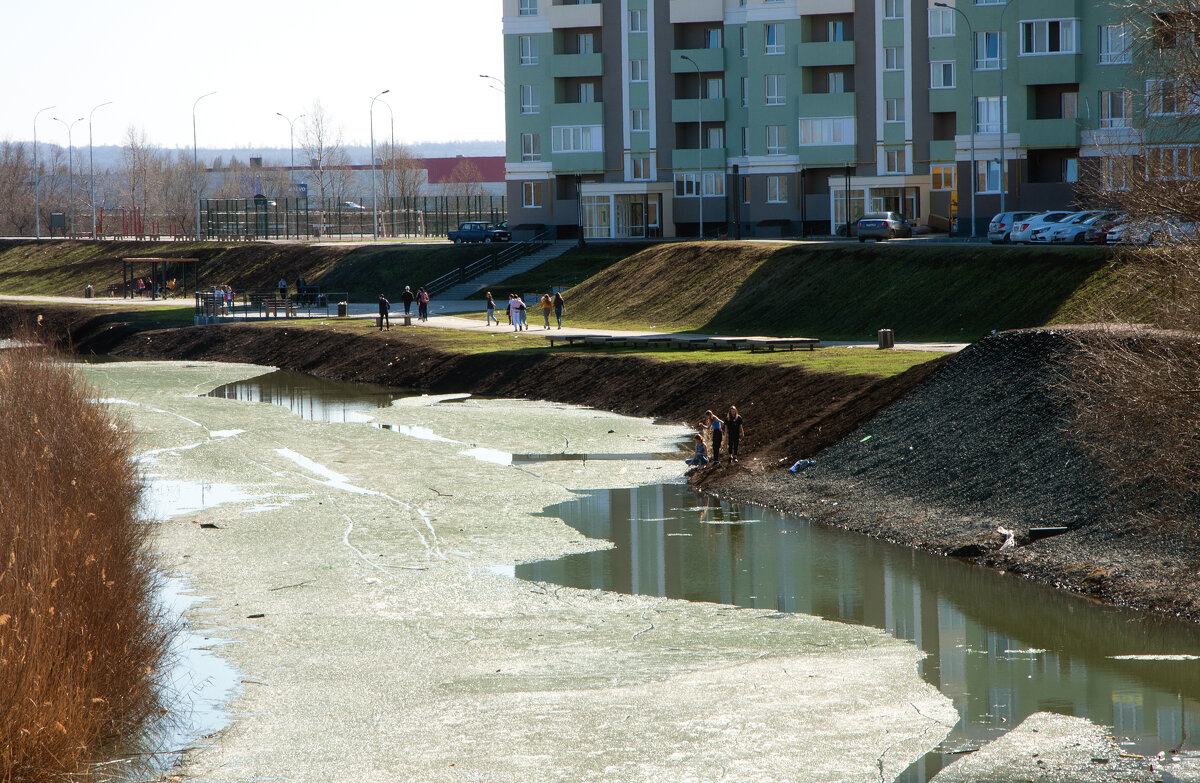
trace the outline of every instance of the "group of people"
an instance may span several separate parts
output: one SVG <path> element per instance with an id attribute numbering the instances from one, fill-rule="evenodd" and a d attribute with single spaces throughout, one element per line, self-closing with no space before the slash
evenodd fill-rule
<path id="1" fill-rule="evenodd" d="M 527 315 L 528 309 L 523 296 L 510 292 L 506 311 L 509 322 L 514 331 L 528 330 Z M 565 302 L 560 292 L 556 292 L 552 296 L 548 294 L 543 294 L 540 299 L 544 320 L 544 329 L 550 329 L 550 318 L 552 311 L 556 319 L 558 328 L 562 329 L 562 318 L 565 308 Z M 486 297 L 486 323 L 489 327 L 494 322 L 498 327 L 501 323 L 495 313 L 496 307 L 492 292 L 488 291 Z"/>
<path id="2" fill-rule="evenodd" d="M 419 287 L 415 296 L 410 287 L 406 285 L 401 298 L 405 316 L 411 316 L 411 307 L 414 301 L 418 304 L 418 320 L 428 322 L 428 307 L 430 300 L 430 296 L 424 287 Z M 389 316 L 391 304 L 384 294 L 379 293 L 379 314 L 378 325 L 380 330 L 390 330 Z"/>
<path id="3" fill-rule="evenodd" d="M 684 462 L 695 468 L 702 468 L 711 464 L 718 467 L 721 463 L 721 445 L 726 444 L 726 455 L 729 462 L 734 463 L 739 462 L 739 446 L 744 433 L 744 422 L 735 406 L 731 406 L 724 421 L 711 410 L 707 410 L 696 426 L 697 433 L 694 437 L 695 445 L 695 455 Z M 711 444 L 711 451 L 706 441 L 706 435 Z"/>

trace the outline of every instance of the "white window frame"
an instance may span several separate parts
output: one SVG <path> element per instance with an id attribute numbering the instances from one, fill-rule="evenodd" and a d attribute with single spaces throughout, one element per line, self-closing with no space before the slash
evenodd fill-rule
<path id="1" fill-rule="evenodd" d="M 603 152 L 603 125 L 590 125 L 588 126 L 555 126 L 551 128 L 552 138 L 552 153 L 557 154 Z"/>
<path id="2" fill-rule="evenodd" d="M 594 82 L 581 82 L 578 84 L 579 94 L 579 103 L 596 103 L 596 86 Z"/>
<path id="3" fill-rule="evenodd" d="M 630 79 L 631 83 L 644 83 L 648 81 L 647 72 L 648 62 L 644 59 L 630 59 Z"/>
<path id="4" fill-rule="evenodd" d="M 538 0 L 519 0 L 519 16 L 531 16 L 538 15 Z"/>
<path id="5" fill-rule="evenodd" d="M 705 48 L 711 50 L 724 48 L 724 43 L 723 28 L 719 27 L 711 27 L 705 30 Z"/>
<path id="6" fill-rule="evenodd" d="M 522 187 L 522 204 L 524 208 L 543 208 L 542 188 L 543 183 L 538 181 L 524 181 Z"/>
<path id="7" fill-rule="evenodd" d="M 748 58 L 748 50 L 746 28 L 744 25 L 739 28 L 739 51 L 742 58 Z"/>
<path id="8" fill-rule="evenodd" d="M 787 175 L 781 174 L 772 174 L 765 177 L 766 185 L 766 203 L 777 204 L 784 204 L 788 203 L 788 198 Z"/>
<path id="9" fill-rule="evenodd" d="M 649 181 L 652 179 L 651 170 L 652 169 L 650 156 L 639 156 L 631 156 L 631 180 L 636 181 Z"/>
<path id="10" fill-rule="evenodd" d="M 741 129 L 742 156 L 748 156 L 750 147 L 750 128 L 744 125 Z"/>
<path id="11" fill-rule="evenodd" d="M 1006 5 L 1008 2 L 1008 0 L 975 0 L 974 4 L 978 6 L 993 5 Z"/>
<path id="12" fill-rule="evenodd" d="M 1151 79 L 1146 81 L 1146 115 L 1151 117 L 1174 116 L 1181 114 L 1179 89 L 1175 80 L 1167 79 Z"/>
<path id="13" fill-rule="evenodd" d="M 741 107 L 745 108 L 749 108 L 749 77 L 744 76 L 740 78 L 741 96 Z"/>
<path id="14" fill-rule="evenodd" d="M 1134 174 L 1135 168 L 1134 157 L 1126 155 L 1106 155 L 1100 158 L 1100 175 L 1102 187 L 1107 190 L 1129 190 L 1129 181 Z"/>
<path id="15" fill-rule="evenodd" d="M 539 61 L 537 40 L 534 36 L 528 35 L 519 35 L 520 65 L 525 66 L 529 66 L 538 65 Z"/>
<path id="16" fill-rule="evenodd" d="M 956 62 L 952 60 L 930 61 L 930 89 L 951 89 L 956 87 Z M 945 79 L 948 74 L 949 80 Z"/>
<path id="17" fill-rule="evenodd" d="M 1133 111 L 1132 102 L 1132 92 L 1127 90 L 1101 90 L 1100 95 L 1100 128 L 1123 128 L 1132 127 Z M 1120 96 L 1121 110 L 1120 115 L 1115 115 L 1112 111 L 1115 96 Z"/>
<path id="18" fill-rule="evenodd" d="M 521 114 L 526 115 L 540 114 L 540 85 L 534 84 L 522 84 L 520 87 L 521 109 Z"/>
<path id="19" fill-rule="evenodd" d="M 785 54 L 786 50 L 784 34 L 784 25 L 779 22 L 764 24 L 764 54 L 769 55 L 780 55 Z"/>
<path id="20" fill-rule="evenodd" d="M 1005 119 L 1008 96 L 1004 96 L 1003 100 L 998 96 L 976 96 L 976 134 L 999 134 L 1003 128 L 1008 128 Z"/>
<path id="21" fill-rule="evenodd" d="M 705 78 L 704 82 L 705 96 L 708 99 L 724 99 L 724 80 L 721 76 Z"/>
<path id="22" fill-rule="evenodd" d="M 884 150 L 884 171 L 888 174 L 900 174 L 907 173 L 907 152 L 906 148 L 900 148 L 898 149 L 890 149 Z"/>
<path id="23" fill-rule="evenodd" d="M 956 35 L 956 14 L 951 8 L 929 8 L 929 38 L 942 37 L 952 37 Z"/>
<path id="24" fill-rule="evenodd" d="M 629 11 L 629 33 L 647 33 L 646 14 L 645 10 L 639 9 L 633 9 Z"/>
<path id="25" fill-rule="evenodd" d="M 700 172 L 696 171 L 675 172 L 675 198 L 693 198 L 698 197 L 698 186 L 701 181 Z M 704 197 L 724 196 L 725 191 L 724 187 L 725 175 L 724 171 L 705 171 L 703 177 Z"/>
<path id="26" fill-rule="evenodd" d="M 524 162 L 534 162 L 541 161 L 540 134 L 532 132 L 526 132 L 521 134 L 522 150 L 522 156 L 521 160 Z"/>
<path id="27" fill-rule="evenodd" d="M 827 94 L 843 94 L 846 92 L 845 87 L 845 71 L 829 71 L 827 75 Z"/>
<path id="28" fill-rule="evenodd" d="M 930 191 L 954 191 L 957 177 L 956 166 L 952 164 L 935 164 L 930 166 L 931 180 Z"/>
<path id="29" fill-rule="evenodd" d="M 764 126 L 766 142 L 766 155 L 782 155 L 786 154 L 786 125 L 769 124 Z"/>
<path id="30" fill-rule="evenodd" d="M 883 71 L 888 72 L 904 71 L 904 46 L 898 46 L 896 47 L 885 47 L 883 51 Z"/>
<path id="31" fill-rule="evenodd" d="M 1196 179 L 1200 174 L 1200 147 L 1185 145 L 1146 147 L 1146 164 L 1147 178 L 1156 181 L 1176 181 Z"/>
<path id="32" fill-rule="evenodd" d="M 1127 24 L 1099 25 L 1099 61 L 1099 65 L 1127 64 L 1132 61 L 1132 35 Z M 1113 45 L 1114 41 L 1121 43 L 1119 48 L 1114 50 Z"/>
<path id="33" fill-rule="evenodd" d="M 892 20 L 904 18 L 904 4 L 905 0 L 884 0 L 884 19 Z"/>
<path id="34" fill-rule="evenodd" d="M 766 106 L 781 106 L 786 105 L 786 76 L 783 74 L 766 74 L 764 78 L 764 102 Z"/>
<path id="35" fill-rule="evenodd" d="M 980 31 L 975 33 L 975 39 L 973 49 L 974 69 L 978 71 L 993 70 L 1000 70 L 1006 67 L 1005 56 L 1005 35 L 999 31 Z M 987 54 L 990 48 L 989 43 L 994 41 L 996 45 L 996 52 L 994 56 Z"/>
<path id="36" fill-rule="evenodd" d="M 975 176 L 976 180 L 976 194 L 997 194 L 1001 192 L 1001 167 L 999 159 L 990 160 L 977 160 Z M 1005 186 L 1007 185 L 1007 173 L 1005 173 Z"/>
<path id="37" fill-rule="evenodd" d="M 589 32 L 581 32 L 576 34 L 576 54 L 589 55 L 595 53 L 595 37 L 593 33 Z"/>
<path id="38" fill-rule="evenodd" d="M 808 118 L 801 118 L 798 123 L 798 145 L 804 147 L 819 146 L 847 145 L 856 143 L 856 118 L 852 116 Z"/>
<path id="39" fill-rule="evenodd" d="M 1055 18 L 1050 19 L 1021 20 L 1019 24 L 1020 40 L 1020 56 L 1038 56 L 1068 54 L 1078 54 L 1080 46 L 1080 20 L 1076 18 Z M 1051 32 L 1055 33 L 1053 41 Z"/>
<path id="40" fill-rule="evenodd" d="M 649 110 L 644 108 L 635 108 L 630 110 L 630 128 L 631 132 L 649 132 Z"/>
<path id="41" fill-rule="evenodd" d="M 826 28 L 826 38 L 828 42 L 845 42 L 845 22 L 841 20 L 828 20 Z"/>
<path id="42" fill-rule="evenodd" d="M 715 126 L 711 125 L 704 127 L 707 137 L 704 141 L 705 148 L 710 149 L 725 149 L 725 130 L 724 126 Z"/>
<path id="43" fill-rule="evenodd" d="M 895 98 L 888 98 L 884 100 L 885 106 L 885 122 L 892 123 L 904 122 L 904 100 Z"/>

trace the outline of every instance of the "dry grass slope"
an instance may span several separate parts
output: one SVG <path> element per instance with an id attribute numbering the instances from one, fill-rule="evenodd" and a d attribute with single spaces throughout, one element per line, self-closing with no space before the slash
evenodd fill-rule
<path id="1" fill-rule="evenodd" d="M 90 401 L 72 370 L 41 350 L 0 350 L 0 562 L 0 782 L 39 781 L 71 774 L 138 739 L 151 722 L 163 714 L 157 682 L 172 633 L 154 601 L 155 578 L 146 549 L 146 530 L 138 515 L 140 484 L 131 457 L 129 436 L 95 403 Z"/>

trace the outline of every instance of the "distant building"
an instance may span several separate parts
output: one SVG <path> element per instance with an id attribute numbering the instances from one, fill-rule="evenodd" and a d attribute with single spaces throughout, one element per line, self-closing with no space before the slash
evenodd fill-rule
<path id="1" fill-rule="evenodd" d="M 410 164 L 417 176 L 417 195 L 424 197 L 439 196 L 458 192 L 463 184 L 470 184 L 479 195 L 500 197 L 506 194 L 504 170 L 505 162 L 502 156 L 458 156 L 452 157 L 411 159 Z M 240 178 L 241 198 L 248 198 L 268 191 L 273 178 L 286 179 L 292 173 L 296 182 L 305 182 L 307 175 L 315 170 L 310 166 L 297 165 L 294 171 L 287 166 L 264 166 L 260 157 L 250 157 L 246 165 L 235 169 L 228 166 L 207 170 L 210 178 L 210 189 L 225 178 L 232 175 Z M 371 187 L 371 167 L 367 163 L 332 168 L 336 170 L 351 172 L 352 180 L 347 189 L 347 194 L 368 204 Z M 376 167 L 375 175 L 378 184 L 387 165 L 386 160 Z"/>

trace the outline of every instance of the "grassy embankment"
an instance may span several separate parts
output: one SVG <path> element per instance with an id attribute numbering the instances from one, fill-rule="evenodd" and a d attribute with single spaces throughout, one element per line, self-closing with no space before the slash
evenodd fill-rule
<path id="1" fill-rule="evenodd" d="M 172 631 L 158 609 L 144 523 L 139 520 L 140 483 L 131 456 L 130 438 L 87 394 L 72 371 L 38 350 L 0 351 L 0 501 L 0 712 L 0 781 L 61 780 L 107 754 L 129 748 L 163 712 L 158 684 Z"/>

